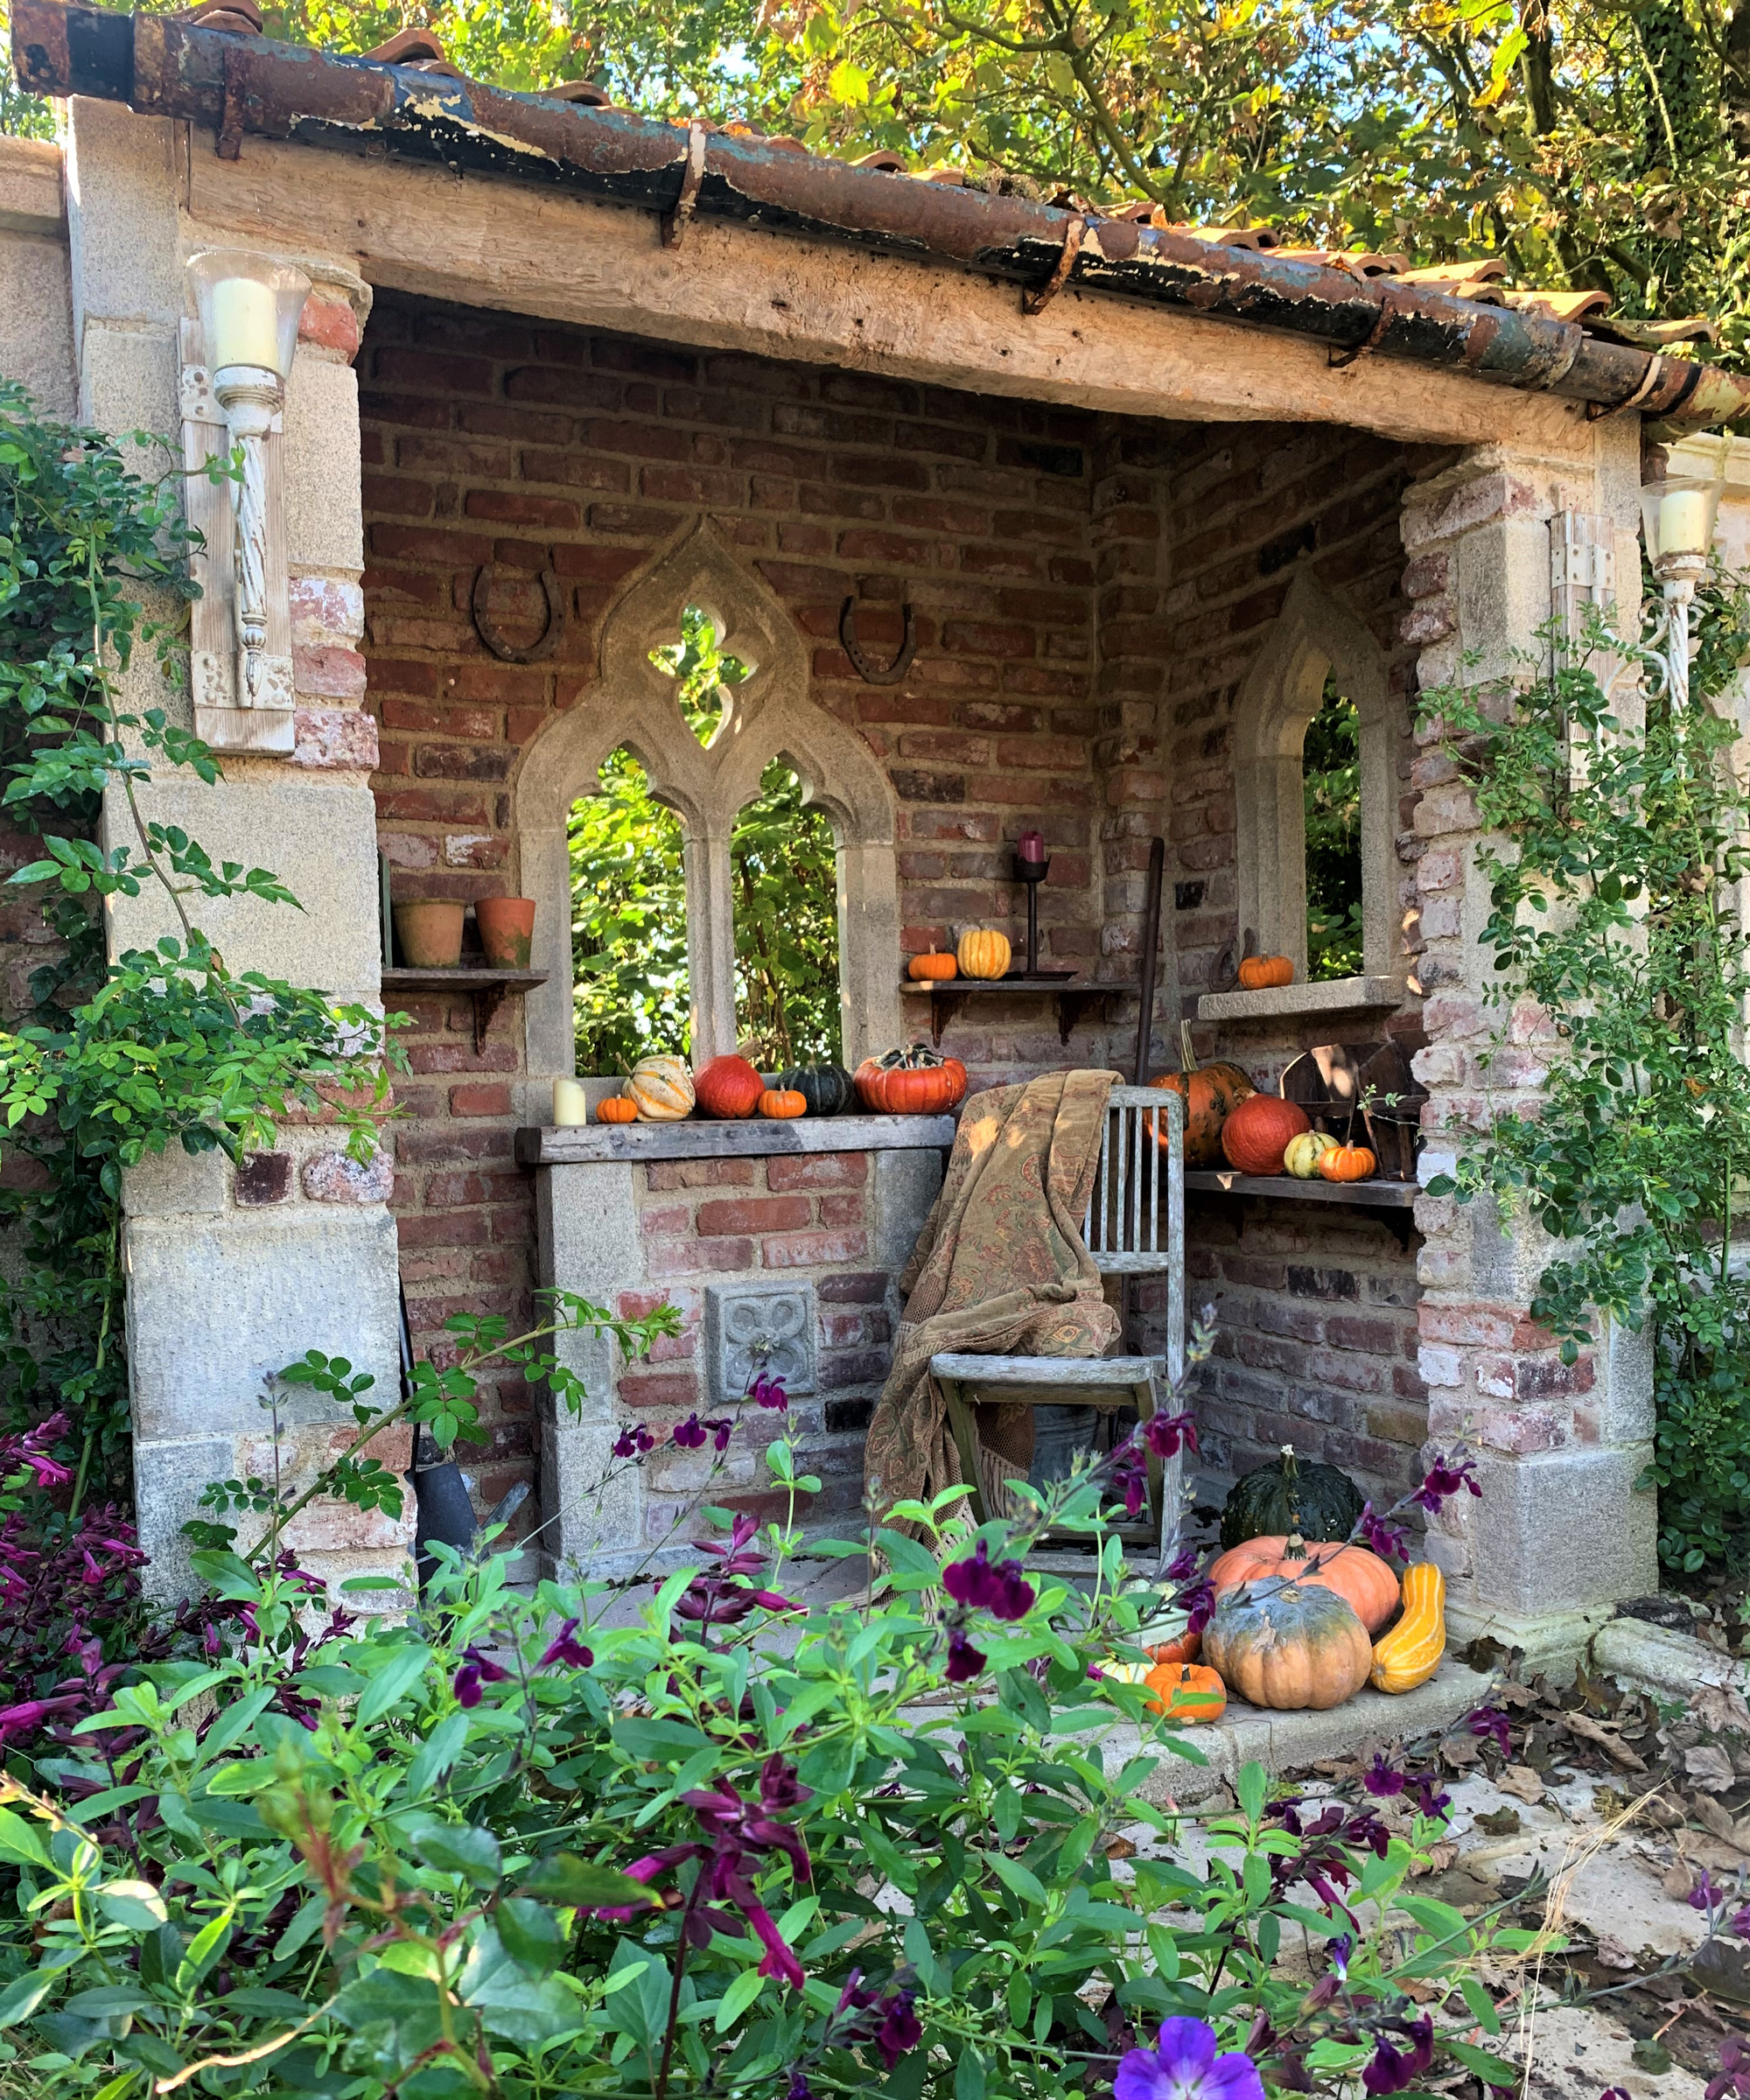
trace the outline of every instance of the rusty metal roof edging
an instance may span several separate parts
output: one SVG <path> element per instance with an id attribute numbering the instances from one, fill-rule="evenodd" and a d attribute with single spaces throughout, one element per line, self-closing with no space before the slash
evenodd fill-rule
<path id="1" fill-rule="evenodd" d="M 1585 401 L 1597 414 L 1629 408 L 1675 431 L 1750 416 L 1750 377 L 1595 339 L 1571 321 L 1218 242 L 1135 220 L 1089 215 L 1077 240 L 1071 212 L 1037 202 L 847 164 L 742 134 L 709 131 L 700 177 L 690 130 L 634 115 L 215 30 L 161 16 L 130 16 L 47 0 L 13 0 L 13 70 L 27 91 L 121 102 L 144 114 L 188 120 L 233 144 L 248 134 L 401 157 L 563 187 L 673 217 L 680 207 L 758 227 L 949 262 L 1017 282 L 1033 293 L 1072 286 L 1320 340 L 1345 359 L 1365 354 L 1444 368 L 1490 382 Z"/>

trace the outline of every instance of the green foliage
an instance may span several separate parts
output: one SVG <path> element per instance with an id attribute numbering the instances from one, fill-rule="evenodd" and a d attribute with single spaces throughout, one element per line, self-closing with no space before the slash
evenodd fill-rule
<path id="1" fill-rule="evenodd" d="M 570 826 L 578 1068 L 612 1073 L 654 1052 L 690 1054 L 691 1030 L 682 828 L 677 816 L 655 801 L 641 764 L 623 748 L 603 763 L 598 792 L 574 806 Z M 738 814 L 730 842 L 735 912 L 738 1036 L 763 1070 L 807 1059 L 836 1060 L 839 1043 L 836 844 L 825 813 L 806 805 L 798 776 L 780 759 L 765 767 L 759 795 Z M 676 679 L 676 701 L 701 743 L 709 744 L 722 718 L 726 692 L 749 675 L 745 666 L 722 653 L 711 615 L 700 607 L 685 609 L 679 643 L 652 653 L 652 660 Z"/>
<path id="2" fill-rule="evenodd" d="M 1464 2067 L 1504 2086 L 1512 2071 L 1471 2037 L 1499 2032 L 1480 1965 L 1531 1941 L 1415 1893 L 1438 1823 L 1365 1802 L 1304 1822 L 1252 1764 L 1193 1845 L 1193 1818 L 1147 1798 L 1162 1748 L 1200 1754 L 1147 1712 L 1143 1689 L 1089 1668 L 1131 1658 L 1158 1591 L 1126 1582 L 1087 1477 L 1055 1490 L 1045 1517 L 1093 1534 L 1101 1578 L 1088 1586 L 1047 1579 L 1001 1614 L 956 1601 L 942 1562 L 970 1565 L 959 1492 L 898 1512 L 917 1528 L 826 1550 L 885 1558 L 872 1593 L 792 1612 L 772 1638 L 782 1599 L 751 1582 L 792 1583 L 793 1524 L 738 1527 L 734 1578 L 682 1566 L 628 1607 L 599 1583 L 513 1590 L 505 1558 L 444 1564 L 416 1616 L 399 1625 L 321 1620 L 308 1578 L 213 1550 L 198 1563 L 221 1605 L 220 1653 L 138 1670 L 57 1754 L 0 1782 L 0 2076 L 18 2100 L 145 2100 L 152 2090 L 374 2100 L 713 2094 L 737 2100 L 878 2090 L 900 2100 L 1060 2100 L 1109 2089 L 1124 2031 L 1189 2014 L 1256 2054 L 1270 2083 L 1353 2082 L 1382 2032 L 1403 2035 L 1430 2012 L 1431 2078 Z M 986 1662 L 978 1684 L 956 1686 L 948 1662 L 970 1625 Z M 998 1563 L 1027 1529 L 980 1534 Z M 780 1489 L 794 1474 L 788 1442 L 771 1467 Z"/>
<path id="3" fill-rule="evenodd" d="M 1356 709 L 1327 676 L 1322 704 L 1307 726 L 1303 756 L 1309 978 L 1315 981 L 1357 976 L 1362 966 L 1359 722 Z"/>
<path id="4" fill-rule="evenodd" d="M 0 1368 L 14 1418 L 60 1408 L 72 1418 L 78 1452 L 77 1509 L 94 1467 L 118 1480 L 126 1447 L 119 1227 L 122 1172 L 172 1146 L 237 1157 L 273 1144 L 278 1123 L 292 1111 L 332 1114 L 356 1156 L 368 1158 L 387 1084 L 382 1022 L 369 1012 L 254 972 L 233 973 L 190 914 L 206 900 L 245 899 L 295 909 L 295 900 L 270 871 L 214 860 L 195 837 L 150 814 L 150 782 L 180 769 L 211 785 L 220 771 L 210 751 L 161 708 L 123 702 L 149 670 L 175 675 L 190 584 L 177 472 L 149 480 L 150 439 L 122 444 L 38 417 L 22 388 L 0 383 L 0 801 L 13 832 L 36 835 L 38 849 L 9 878 L 18 907 L 37 909 L 48 958 L 32 979 L 32 1010 L 13 1033 L 0 1032 L 0 1090 L 9 1149 L 35 1166 L 31 1185 L 5 1193 L 0 1208 L 21 1224 L 24 1268 L 0 1300 Z M 106 962 L 101 903 L 153 892 L 179 932 Z M 108 844 L 95 836 L 107 808 Z"/>
<path id="5" fill-rule="evenodd" d="M 1746 874 L 1750 798 L 1731 760 L 1738 729 L 1712 706 L 1735 682 L 1750 631 L 1745 592 L 1720 583 L 1702 592 L 1691 707 L 1677 715 L 1656 691 L 1646 699 L 1644 728 L 1600 687 L 1595 662 L 1618 643 L 1597 629 L 1587 660 L 1530 682 L 1521 693 L 1446 690 L 1426 696 L 1427 717 L 1444 720 L 1487 827 L 1508 843 L 1482 855 L 1492 904 L 1481 939 L 1494 952 L 1502 1021 L 1487 1077 L 1499 1086 L 1536 1089 L 1539 1106 L 1502 1110 L 1433 1193 L 1492 1194 L 1565 1244 L 1541 1278 L 1532 1312 L 1561 1340 L 1566 1362 L 1594 1331 L 1591 1309 L 1635 1329 L 1653 1320 L 1659 1431 L 1651 1480 L 1660 1488 L 1661 1553 L 1668 1567 L 1693 1573 L 1709 1561 L 1742 1560 L 1750 1538 L 1750 1280 L 1734 1270 L 1729 1250 L 1750 1167 L 1750 1083 L 1740 1039 L 1750 969 L 1733 887 Z"/>

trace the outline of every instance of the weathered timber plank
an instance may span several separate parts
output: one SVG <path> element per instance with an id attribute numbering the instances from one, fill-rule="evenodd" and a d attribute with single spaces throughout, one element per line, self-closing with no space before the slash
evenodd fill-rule
<path id="1" fill-rule="evenodd" d="M 1368 1181 L 1343 1184 L 1319 1180 L 1303 1181 L 1289 1176 L 1253 1176 L 1224 1171 L 1189 1170 L 1184 1175 L 1186 1193 L 1264 1196 L 1292 1200 L 1347 1204 L 1381 1208 L 1411 1209 L 1420 1191 L 1415 1183 Z"/>

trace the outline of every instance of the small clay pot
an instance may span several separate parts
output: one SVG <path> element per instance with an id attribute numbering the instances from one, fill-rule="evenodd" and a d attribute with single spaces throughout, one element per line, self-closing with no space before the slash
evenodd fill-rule
<path id="1" fill-rule="evenodd" d="M 459 965 L 466 906 L 460 902 L 444 900 L 424 900 L 394 904 L 392 913 L 397 949 L 402 964 L 413 968 L 454 968 Z"/>
<path id="2" fill-rule="evenodd" d="M 482 898 L 475 903 L 476 920 L 485 959 L 489 966 L 522 970 L 529 969 L 536 900 L 523 898 Z"/>

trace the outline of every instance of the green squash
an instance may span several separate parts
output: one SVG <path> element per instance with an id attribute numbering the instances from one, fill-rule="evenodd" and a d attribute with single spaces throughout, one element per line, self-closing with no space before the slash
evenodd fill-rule
<path id="1" fill-rule="evenodd" d="M 1364 1506 L 1366 1499 L 1350 1479 L 1334 1466 L 1318 1462 L 1298 1463 L 1292 1446 L 1284 1446 L 1282 1456 L 1246 1474 L 1236 1483 L 1222 1508 L 1220 1542 L 1224 1550 L 1257 1536 L 1298 1532 L 1310 1541 L 1347 1540 Z"/>
<path id="2" fill-rule="evenodd" d="M 780 1089 L 801 1091 L 807 1103 L 807 1113 L 811 1116 L 826 1116 L 841 1114 L 854 1104 L 856 1097 L 851 1074 L 836 1063 L 792 1068 L 780 1074 L 775 1083 Z"/>

